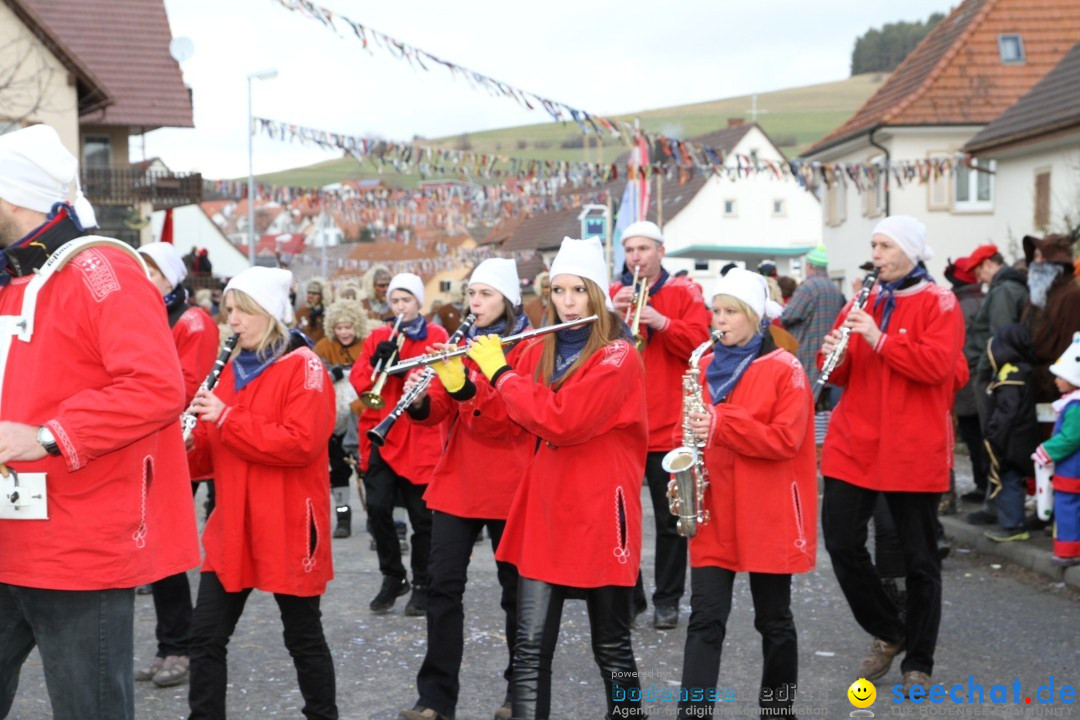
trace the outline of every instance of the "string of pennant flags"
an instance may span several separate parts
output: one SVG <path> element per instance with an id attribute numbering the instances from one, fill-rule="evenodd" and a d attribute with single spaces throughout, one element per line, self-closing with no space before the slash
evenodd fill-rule
<path id="1" fill-rule="evenodd" d="M 778 160 L 714 151 L 717 162 L 704 167 L 671 164 L 661 160 L 645 164 L 539 160 L 492 153 L 452 149 L 406 141 L 395 141 L 328 131 L 259 117 L 255 118 L 253 132 L 260 131 L 275 140 L 305 144 L 349 154 L 361 162 L 368 161 L 377 169 L 388 167 L 399 173 L 410 174 L 415 170 L 423 180 L 435 177 L 457 177 L 467 184 L 482 180 L 513 181 L 518 194 L 536 197 L 555 194 L 565 186 L 597 188 L 623 178 L 630 180 L 659 176 L 683 184 L 700 172 L 733 180 L 757 176 L 798 182 L 803 188 L 851 186 L 859 193 L 875 189 L 881 182 L 901 188 L 912 182 L 924 183 L 951 174 L 959 166 L 972 167 L 970 156 L 962 153 L 929 159 L 891 161 L 887 164 L 877 160 L 858 163 L 807 162 L 800 159 Z M 672 148 L 661 140 L 648 152 L 651 158 L 670 156 Z"/>

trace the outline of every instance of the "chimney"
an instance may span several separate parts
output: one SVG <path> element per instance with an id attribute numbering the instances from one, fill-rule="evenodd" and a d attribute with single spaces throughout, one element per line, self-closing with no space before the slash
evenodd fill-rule
<path id="1" fill-rule="evenodd" d="M 730 117 L 727 121 L 727 127 L 730 128 L 744 125 L 745 119 L 741 117 Z"/>

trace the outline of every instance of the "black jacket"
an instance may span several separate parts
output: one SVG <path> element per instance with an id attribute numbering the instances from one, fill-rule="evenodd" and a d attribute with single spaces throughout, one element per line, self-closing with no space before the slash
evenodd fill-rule
<path id="1" fill-rule="evenodd" d="M 1030 337 L 1024 324 L 1016 323 L 1001 327 L 990 342 L 988 358 L 993 370 L 993 377 L 988 387 L 989 407 L 984 434 L 992 462 L 1001 470 L 1010 468 L 1026 475 L 1035 473 L 1030 456 L 1039 444 L 1040 438 L 1036 414 L 1033 369 L 1034 358 Z"/>

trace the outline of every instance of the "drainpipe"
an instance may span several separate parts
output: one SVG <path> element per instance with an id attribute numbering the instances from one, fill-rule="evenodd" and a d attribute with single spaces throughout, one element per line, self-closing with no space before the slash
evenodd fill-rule
<path id="1" fill-rule="evenodd" d="M 885 161 L 885 189 L 884 193 L 885 207 L 885 215 L 890 216 L 890 177 L 889 173 L 890 167 L 890 154 L 888 150 L 885 146 L 879 144 L 874 141 L 874 134 L 881 126 L 876 126 L 870 130 L 869 139 L 869 144 L 873 147 L 879 149 L 884 153 Z"/>

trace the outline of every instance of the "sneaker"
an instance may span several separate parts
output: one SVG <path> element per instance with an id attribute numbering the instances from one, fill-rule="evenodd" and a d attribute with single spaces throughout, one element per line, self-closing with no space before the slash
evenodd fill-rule
<path id="1" fill-rule="evenodd" d="M 426 615 L 427 586 L 413 585 L 412 592 L 405 608 L 405 615 L 410 616 L 417 617 Z"/>
<path id="2" fill-rule="evenodd" d="M 1030 533 L 1025 529 L 995 529 L 984 532 L 984 536 L 991 540 L 998 542 L 1025 541 L 1030 539 Z"/>
<path id="3" fill-rule="evenodd" d="M 1058 567 L 1068 567 L 1080 565 L 1080 556 L 1074 557 L 1063 557 L 1054 555 L 1051 560 L 1052 564 Z"/>
<path id="4" fill-rule="evenodd" d="M 154 676 L 160 671 L 164 664 L 166 658 L 160 657 L 155 657 L 152 662 L 143 668 L 135 672 L 134 676 L 134 680 L 143 682 L 153 680 Z"/>
<path id="5" fill-rule="evenodd" d="M 678 606 L 656 606 L 654 609 L 654 622 L 653 624 L 655 629 L 672 629 L 676 628 L 678 624 L 679 610 Z"/>
<path id="6" fill-rule="evenodd" d="M 890 643 L 875 637 L 872 642 L 869 655 L 863 661 L 859 670 L 859 677 L 872 681 L 879 679 L 887 674 L 894 657 L 904 649 L 904 640 L 894 643 Z"/>
<path id="7" fill-rule="evenodd" d="M 984 510 L 969 513 L 964 519 L 970 524 L 977 525 L 992 525 L 997 523 L 997 518 L 995 514 L 987 512 Z"/>
<path id="8" fill-rule="evenodd" d="M 450 720 L 449 716 L 439 713 L 431 708 L 418 707 L 403 710 L 397 715 L 397 720 Z"/>
<path id="9" fill-rule="evenodd" d="M 914 685 L 920 685 L 927 692 L 931 686 L 932 682 L 929 675 L 920 671 L 908 671 L 903 673 L 902 677 L 903 689 L 903 697 L 910 697 L 910 691 Z"/>
<path id="10" fill-rule="evenodd" d="M 512 717 L 512 704 L 508 699 L 498 708 L 494 712 L 493 720 L 510 720 Z"/>
<path id="11" fill-rule="evenodd" d="M 384 576 L 381 588 L 379 592 L 369 605 L 369 609 L 374 613 L 381 614 L 388 612 L 393 608 L 397 597 L 403 596 L 409 592 L 410 586 L 408 582 L 405 578 L 397 578 L 388 576 Z"/>
<path id="12" fill-rule="evenodd" d="M 189 672 L 189 660 L 188 656 L 167 656 L 160 671 L 157 672 L 153 678 L 154 684 L 159 687 L 169 687 L 179 685 L 184 683 L 188 680 Z"/>

